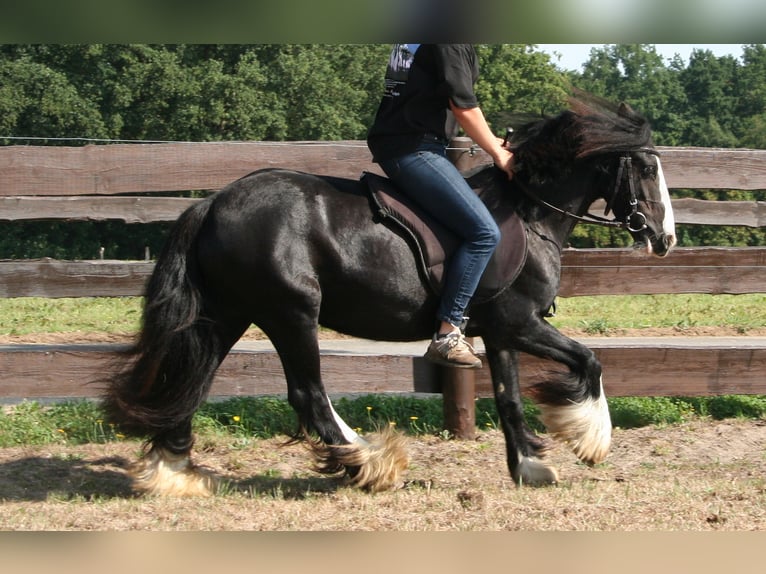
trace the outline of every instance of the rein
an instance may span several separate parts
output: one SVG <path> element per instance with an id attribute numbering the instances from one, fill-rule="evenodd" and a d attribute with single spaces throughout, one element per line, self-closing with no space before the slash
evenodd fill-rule
<path id="1" fill-rule="evenodd" d="M 612 197 L 605 210 L 605 216 L 611 209 L 614 201 L 622 186 L 623 179 L 627 178 L 630 196 L 629 203 L 631 211 L 622 222 L 615 219 L 609 219 L 588 213 L 583 216 L 578 215 L 554 205 L 537 196 L 522 182 L 514 178 L 516 184 L 524 192 L 527 197 L 543 207 L 582 223 L 593 224 L 607 227 L 624 229 L 630 232 L 636 233 L 646 229 L 646 216 L 638 210 L 638 200 L 632 175 L 632 161 L 630 153 L 626 151 L 621 157 Z M 632 151 L 647 153 L 658 156 L 658 152 L 651 148 L 643 147 Z"/>

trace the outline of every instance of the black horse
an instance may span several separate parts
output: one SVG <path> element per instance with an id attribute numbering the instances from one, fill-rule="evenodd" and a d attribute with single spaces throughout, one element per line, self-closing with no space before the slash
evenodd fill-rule
<path id="1" fill-rule="evenodd" d="M 216 479 L 191 464 L 192 416 L 207 394 L 218 366 L 251 323 L 260 327 L 274 344 L 284 368 L 289 402 L 297 414 L 303 435 L 314 448 L 320 472 L 346 473 L 354 484 L 373 491 L 396 487 L 408 462 L 401 437 L 395 433 L 362 438 L 341 420 L 331 405 L 321 379 L 317 332 L 320 325 L 361 338 L 398 341 L 427 339 L 433 331 L 437 299 L 416 264 L 411 244 L 401 232 L 376 222 L 363 182 L 270 168 L 250 174 L 188 209 L 176 222 L 146 287 L 142 329 L 130 352 L 128 365 L 108 383 L 104 405 L 110 417 L 126 433 L 150 438 L 135 477 L 139 489 L 155 493 L 204 494 L 215 488 Z M 588 216 L 588 208 L 601 197 L 616 219 L 599 221 L 626 229 L 649 253 L 664 257 L 676 242 L 669 194 L 646 120 L 627 106 L 580 98 L 559 115 L 530 123 L 515 132 L 512 143 L 519 169 L 512 181 L 491 165 L 467 178 L 493 212 L 513 211 L 523 218 L 529 251 L 517 279 L 494 296 L 471 305 L 467 334 L 483 338 L 511 473 L 515 484 L 549 484 L 558 481 L 557 472 L 543 461 L 547 441 L 533 433 L 524 422 L 517 367 L 520 351 L 560 362 L 567 370 L 533 386 L 548 434 L 569 444 L 579 459 L 592 464 L 605 459 L 611 442 L 611 423 L 601 381 L 601 365 L 589 349 L 557 332 L 545 319 L 559 288 L 561 250 L 576 223 Z"/>

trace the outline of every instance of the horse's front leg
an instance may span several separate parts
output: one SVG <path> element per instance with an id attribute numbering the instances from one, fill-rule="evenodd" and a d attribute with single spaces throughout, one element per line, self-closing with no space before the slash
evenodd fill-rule
<path id="1" fill-rule="evenodd" d="M 535 384 L 532 388 L 532 393 L 541 411 L 541 420 L 551 436 L 569 445 L 577 456 L 586 463 L 595 464 L 604 460 L 610 448 L 612 427 L 606 398 L 603 390 L 601 365 L 592 351 L 583 345 L 563 335 L 541 318 L 525 325 L 524 332 L 520 334 L 517 342 L 519 350 L 542 358 L 547 358 L 568 366 L 569 372 Z"/>
<path id="2" fill-rule="evenodd" d="M 518 486 L 527 485 L 537 486 L 556 483 L 558 479 L 556 470 L 542 461 L 542 457 L 547 448 L 546 442 L 531 431 L 526 424 L 523 411 L 523 404 L 519 388 L 518 371 L 518 352 L 507 350 L 497 350 L 487 345 L 486 353 L 492 376 L 492 380 L 497 409 L 506 444 L 507 462 L 512 479 Z"/>

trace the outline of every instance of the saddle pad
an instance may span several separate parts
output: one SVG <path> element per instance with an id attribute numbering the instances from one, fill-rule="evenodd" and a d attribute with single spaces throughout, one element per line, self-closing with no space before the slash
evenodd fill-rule
<path id="1" fill-rule="evenodd" d="M 374 212 L 383 220 L 393 223 L 409 237 L 418 264 L 431 290 L 438 295 L 442 289 L 445 269 L 451 255 L 461 243 L 456 235 L 434 220 L 386 178 L 372 173 L 366 173 L 361 177 L 367 183 Z M 527 249 L 526 229 L 522 221 L 511 208 L 492 211 L 501 232 L 501 239 L 483 275 L 472 302 L 481 302 L 491 299 L 516 279 L 526 259 Z M 481 190 L 475 190 L 481 198 Z"/>

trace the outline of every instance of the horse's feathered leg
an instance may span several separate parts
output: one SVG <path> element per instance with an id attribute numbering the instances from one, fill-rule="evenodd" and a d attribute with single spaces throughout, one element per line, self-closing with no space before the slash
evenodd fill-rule
<path id="1" fill-rule="evenodd" d="M 547 447 L 543 440 L 535 436 L 525 423 L 522 399 L 520 394 L 518 376 L 518 353 L 514 351 L 499 351 L 487 345 L 486 353 L 492 374 L 493 387 L 501 426 L 505 436 L 508 466 L 513 480 L 518 485 L 527 485 L 536 486 L 556 483 L 558 479 L 556 470 L 542 462 L 541 457 Z"/>
<path id="2" fill-rule="evenodd" d="M 213 201 L 209 200 L 199 202 L 180 217 L 159 257 L 145 291 L 145 302 L 141 331 L 136 341 L 125 354 L 126 363 L 122 369 L 108 381 L 103 406 L 109 419 L 120 426 L 121 433 L 139 437 L 150 437 L 147 443 L 148 449 L 135 469 L 134 476 L 136 489 L 150 494 L 195 495 L 209 495 L 216 487 L 216 478 L 192 464 L 190 454 L 193 443 L 191 421 L 195 412 L 207 395 L 216 370 L 231 347 L 248 326 L 248 321 L 237 315 L 226 315 L 213 308 L 199 275 L 195 247 L 196 238 L 205 221 Z"/>
<path id="3" fill-rule="evenodd" d="M 526 323 L 523 333 L 519 334 L 516 348 L 523 352 L 562 363 L 570 369 L 568 374 L 538 383 L 531 389 L 541 411 L 541 420 L 551 436 L 568 444 L 579 458 L 589 464 L 599 463 L 607 456 L 611 442 L 611 422 L 606 398 L 603 390 L 601 365 L 591 350 L 576 341 L 563 335 L 541 318 Z"/>
<path id="4" fill-rule="evenodd" d="M 288 401 L 297 414 L 301 431 L 315 458 L 317 471 L 328 474 L 333 474 L 346 471 L 353 485 L 372 491 L 382 491 L 397 487 L 402 483 L 402 474 L 408 465 L 408 461 L 403 436 L 391 429 L 363 438 L 347 425 L 333 408 L 321 379 L 319 346 L 317 340 L 317 325 L 308 319 L 293 324 L 288 317 L 282 317 L 279 325 L 266 330 L 281 359 L 288 387 Z"/>

